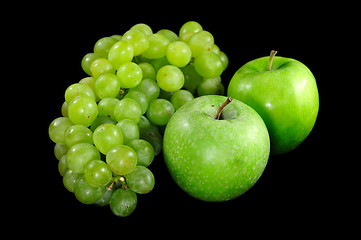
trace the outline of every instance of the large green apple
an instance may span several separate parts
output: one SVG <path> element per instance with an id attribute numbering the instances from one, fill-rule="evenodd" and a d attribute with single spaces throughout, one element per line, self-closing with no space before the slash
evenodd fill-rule
<path id="1" fill-rule="evenodd" d="M 225 201 L 238 197 L 252 187 L 260 177 L 267 163 L 270 151 L 270 141 L 267 129 L 263 121 L 256 111 L 240 101 L 222 96 L 206 95 L 195 99 L 179 108 L 167 124 L 164 135 L 163 148 L 164 159 L 170 173 L 177 184 L 186 192 L 193 197 L 206 201 Z"/>
<path id="2" fill-rule="evenodd" d="M 311 131 L 315 123 L 317 117 L 319 106 L 319 100 L 318 91 L 315 79 L 310 70 L 302 63 L 294 59 L 281 57 L 275 57 L 276 51 L 272 51 L 270 57 L 262 57 L 249 62 L 242 66 L 235 74 L 231 80 L 228 89 L 228 95 L 245 103 L 255 109 L 263 119 L 269 131 L 271 142 L 271 154 L 280 154 L 288 152 L 295 148 L 304 141 Z"/>

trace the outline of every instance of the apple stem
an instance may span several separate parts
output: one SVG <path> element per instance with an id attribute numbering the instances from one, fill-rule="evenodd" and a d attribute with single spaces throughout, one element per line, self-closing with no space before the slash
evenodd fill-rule
<path id="1" fill-rule="evenodd" d="M 270 71 L 271 71 L 273 60 L 275 56 L 277 53 L 277 51 L 276 50 L 272 50 L 270 54 L 269 63 L 268 61 L 268 66 L 267 70 Z"/>
<path id="2" fill-rule="evenodd" d="M 232 97 L 228 97 L 227 99 L 219 108 L 216 115 L 216 119 L 219 120 L 219 118 L 221 114 L 221 113 L 225 106 L 229 104 L 233 99 Z"/>

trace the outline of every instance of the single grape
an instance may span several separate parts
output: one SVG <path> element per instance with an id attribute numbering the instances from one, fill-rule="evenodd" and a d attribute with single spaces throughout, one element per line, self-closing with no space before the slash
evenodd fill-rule
<path id="1" fill-rule="evenodd" d="M 150 103 L 149 107 L 147 111 L 147 117 L 151 123 L 160 126 L 166 125 L 173 114 L 174 112 L 174 108 L 171 102 L 167 100 L 163 99 L 156 99 Z"/>
<path id="2" fill-rule="evenodd" d="M 159 34 L 155 33 L 148 37 L 149 41 L 149 46 L 147 50 L 143 52 L 143 56 L 150 59 L 155 59 L 163 57 L 166 55 L 167 49 L 170 42 L 169 42 L 168 38 L 161 34 Z"/>
<path id="3" fill-rule="evenodd" d="M 139 139 L 139 130 L 138 125 L 132 120 L 128 119 L 124 119 L 120 121 L 119 121 L 116 126 L 120 129 L 123 135 L 124 143 L 125 144 L 134 139 Z"/>
<path id="4" fill-rule="evenodd" d="M 170 65 L 166 65 L 160 69 L 159 70 L 157 74 L 157 82 L 160 88 L 168 92 L 173 92 L 178 90 L 182 88 L 184 84 L 184 76 L 182 72 L 179 68 Z"/>
<path id="5" fill-rule="evenodd" d="M 221 59 L 223 64 L 224 70 L 228 67 L 229 61 L 228 57 L 227 56 L 224 52 L 221 51 L 218 55 L 219 55 Z"/>
<path id="6" fill-rule="evenodd" d="M 187 42 L 191 36 L 195 33 L 199 32 L 203 30 L 202 26 L 197 22 L 193 21 L 189 21 L 182 25 L 179 32 L 179 37 L 181 41 Z"/>
<path id="7" fill-rule="evenodd" d="M 212 78 L 219 77 L 222 73 L 224 68 L 222 60 L 218 55 L 212 52 L 204 52 L 195 58 L 194 63 L 194 67 L 198 74 L 206 78 Z"/>
<path id="8" fill-rule="evenodd" d="M 97 202 L 103 195 L 105 191 L 105 187 L 94 187 L 88 184 L 83 175 L 82 177 L 78 178 L 75 184 L 74 191 L 75 196 L 81 203 L 86 204 L 93 204 Z"/>
<path id="9" fill-rule="evenodd" d="M 67 170 L 63 176 L 63 184 L 66 189 L 71 192 L 74 192 L 76 182 L 83 174 L 73 172 L 72 170 L 68 169 Z"/>
<path id="10" fill-rule="evenodd" d="M 120 41 L 122 38 L 122 36 L 117 34 L 115 35 L 109 36 L 117 40 L 118 41 Z"/>
<path id="11" fill-rule="evenodd" d="M 122 41 L 126 41 L 132 44 L 134 51 L 134 56 L 137 56 L 141 54 L 146 50 L 147 50 L 149 46 L 149 42 L 148 37 L 141 31 L 137 30 L 133 29 L 135 30 L 130 30 L 125 33 L 122 37 Z"/>
<path id="12" fill-rule="evenodd" d="M 138 160 L 137 162 L 137 166 L 142 166 L 146 167 L 149 166 L 152 162 L 154 158 L 154 150 L 151 144 L 145 140 L 141 139 L 134 139 L 127 143 L 128 147 L 129 145 L 137 154 Z"/>
<path id="13" fill-rule="evenodd" d="M 106 161 L 109 166 L 115 174 L 120 175 L 126 175 L 132 172 L 133 171 L 137 164 L 137 157 L 136 153 L 131 147 L 124 145 L 120 145 L 116 146 L 107 152 L 106 157 Z"/>
<path id="14" fill-rule="evenodd" d="M 61 158 L 58 163 L 58 170 L 61 176 L 63 176 L 68 169 L 67 165 L 66 164 L 66 154 L 64 154 Z"/>
<path id="15" fill-rule="evenodd" d="M 181 69 L 184 75 L 185 80 L 184 85 L 183 87 L 194 95 L 196 93 L 196 89 L 198 85 L 202 82 L 203 78 L 198 74 L 194 68 L 194 66 L 190 64 L 185 67 Z"/>
<path id="16" fill-rule="evenodd" d="M 116 216 L 123 217 L 129 216 L 132 212 L 133 213 L 136 207 L 137 203 L 137 195 L 130 189 L 125 190 L 120 188 L 114 191 L 110 199 L 110 208 L 111 210 Z"/>
<path id="17" fill-rule="evenodd" d="M 146 24 L 142 23 L 138 23 L 140 24 L 137 24 L 130 28 L 130 30 L 137 30 L 142 32 L 147 36 L 149 36 L 153 34 L 153 32 L 151 28 Z"/>
<path id="18" fill-rule="evenodd" d="M 160 89 L 158 85 L 154 80 L 148 79 L 143 79 L 140 83 L 140 84 L 135 87 L 130 89 L 128 93 L 128 94 L 132 92 L 133 91 L 138 91 L 144 93 L 147 98 L 148 102 L 148 104 L 153 100 L 157 99 L 160 93 Z"/>
<path id="19" fill-rule="evenodd" d="M 194 99 L 194 97 L 191 92 L 190 92 L 186 90 L 179 90 L 173 93 L 175 94 L 172 95 L 170 100 L 176 112 L 182 105 L 183 105 L 188 102 Z"/>
<path id="20" fill-rule="evenodd" d="M 54 119 L 49 126 L 48 131 L 49 136 L 51 140 L 55 143 L 65 143 L 65 134 L 66 130 L 74 124 L 69 118 L 65 117 L 60 117 L 55 119 Z"/>
<path id="21" fill-rule="evenodd" d="M 137 101 L 131 98 L 125 98 L 121 100 L 120 100 L 118 104 L 115 107 L 114 111 L 114 115 L 116 119 L 119 123 L 122 119 L 128 119 L 132 120 L 137 123 L 139 122 L 142 115 L 142 111 L 140 106 Z"/>
<path id="22" fill-rule="evenodd" d="M 112 64 L 105 58 L 98 58 L 93 61 L 90 66 L 90 70 L 93 77 L 96 79 L 100 76 L 106 73 L 115 73 L 115 70 Z"/>
<path id="23" fill-rule="evenodd" d="M 195 57 L 199 56 L 202 52 L 209 51 L 210 51 L 214 44 L 214 39 L 212 34 L 207 31 L 203 31 L 205 30 L 201 31 L 200 31 L 192 35 L 188 42 L 188 44 L 192 52 L 192 56 Z"/>
<path id="24" fill-rule="evenodd" d="M 86 85 L 87 85 L 92 89 L 95 96 L 95 101 L 98 102 L 100 100 L 98 96 L 95 93 L 94 86 L 95 88 L 95 79 L 92 77 L 86 77 L 82 79 L 78 82 Z"/>
<path id="25" fill-rule="evenodd" d="M 131 62 L 126 62 L 128 63 L 125 63 L 119 67 L 117 72 L 117 76 L 120 81 L 120 87 L 123 88 L 132 88 L 138 85 L 141 81 L 143 77 L 141 68 L 135 63 Z"/>
<path id="26" fill-rule="evenodd" d="M 110 168 L 104 161 L 98 160 L 93 160 L 86 165 L 84 171 L 84 177 L 87 183 L 92 186 L 97 188 L 100 187 L 104 187 L 111 181 L 112 177 L 112 172 Z"/>
<path id="27" fill-rule="evenodd" d="M 85 55 L 82 60 L 81 63 L 82 68 L 86 74 L 87 73 L 90 77 L 92 75 L 90 69 L 91 63 L 95 60 L 99 58 L 100 58 L 100 56 L 94 53 L 89 53 Z"/>
<path id="28" fill-rule="evenodd" d="M 100 159 L 100 154 L 97 148 L 92 145 L 93 144 L 85 143 L 79 143 L 69 148 L 68 153 L 67 151 L 66 159 L 68 168 L 74 172 L 75 173 L 83 173 L 86 165 L 89 161 Z"/>
<path id="29" fill-rule="evenodd" d="M 96 94 L 100 99 L 109 98 L 114 98 L 118 95 L 120 88 L 120 83 L 119 79 L 113 74 L 111 73 L 107 73 L 100 76 L 96 79 L 94 89 Z"/>
<path id="30" fill-rule="evenodd" d="M 103 99 L 99 101 L 98 105 L 99 117 L 107 117 L 113 120 L 116 120 L 114 114 L 114 109 L 115 107 L 119 102 L 120 101 L 116 98 L 103 98 Z"/>
<path id="31" fill-rule="evenodd" d="M 162 29 L 160 30 L 156 33 L 164 35 L 166 37 L 167 37 L 170 42 L 170 43 L 176 41 L 180 40 L 179 39 L 178 35 L 172 31 L 167 29 Z"/>
<path id="32" fill-rule="evenodd" d="M 75 124 L 79 125 L 83 125 L 87 127 L 91 125 L 98 115 L 98 108 L 96 103 L 94 99 L 86 95 L 82 95 L 74 98 L 70 103 L 68 107 L 68 109 L 69 119 Z"/>
<path id="33" fill-rule="evenodd" d="M 80 83 L 76 83 L 71 85 L 66 89 L 66 90 L 64 95 L 66 103 L 69 104 L 76 96 L 85 95 L 86 95 L 94 99 L 95 101 L 95 96 L 93 91 L 90 86 Z"/>
<path id="34" fill-rule="evenodd" d="M 169 44 L 166 55 L 169 62 L 173 65 L 179 67 L 183 67 L 187 65 L 190 61 L 192 56 L 192 52 L 188 45 L 185 43 L 181 41 L 176 41 Z"/>
<path id="35" fill-rule="evenodd" d="M 132 44 L 126 41 L 119 41 L 113 45 L 109 51 L 108 58 L 109 62 L 113 65 L 115 69 L 117 69 L 123 64 L 132 60 L 134 56 L 134 50 Z"/>
<path id="36" fill-rule="evenodd" d="M 54 154 L 56 158 L 56 159 L 60 160 L 63 155 L 67 153 L 68 149 L 68 148 L 65 143 L 56 143 L 54 147 Z"/>
<path id="37" fill-rule="evenodd" d="M 137 166 L 134 170 L 134 171 L 127 175 L 126 178 L 127 183 L 131 190 L 132 190 L 136 193 L 140 194 L 144 194 L 148 193 L 153 190 L 155 183 L 155 181 L 153 173 L 147 168 L 143 166 Z"/>
<path id="38" fill-rule="evenodd" d="M 65 100 L 63 104 L 62 103 L 61 112 L 63 117 L 68 117 L 68 105 Z"/>
<path id="39" fill-rule="evenodd" d="M 219 77 L 215 77 L 217 78 L 209 78 L 204 80 L 197 88 L 197 90 L 198 96 L 209 95 L 223 95 L 224 93 L 224 87 L 221 81 L 221 78 Z"/>
<path id="40" fill-rule="evenodd" d="M 88 128 L 82 125 L 74 125 L 70 127 L 69 127 L 65 133 L 65 142 L 68 148 L 69 148 L 74 145 L 80 143 L 88 143 L 93 144 L 93 135 L 92 131 Z"/>
<path id="41" fill-rule="evenodd" d="M 128 98 L 132 98 L 132 99 L 136 100 L 141 108 L 142 112 L 142 116 L 147 110 L 148 106 L 148 101 L 147 97 L 143 92 L 134 90 L 133 91 L 129 91 L 124 97 L 124 99 Z"/>
<path id="42" fill-rule="evenodd" d="M 110 123 L 104 123 L 96 128 L 93 135 L 93 140 L 95 145 L 100 152 L 106 155 L 108 151 L 115 146 L 123 144 L 123 135 L 120 129 L 114 125 Z"/>
<path id="43" fill-rule="evenodd" d="M 96 54 L 102 58 L 108 58 L 108 53 L 110 49 L 118 40 L 111 37 L 106 37 L 99 39 L 95 44 L 93 49 L 95 54 Z"/>
<path id="44" fill-rule="evenodd" d="M 141 68 L 143 76 L 143 80 L 146 79 L 151 79 L 155 81 L 156 79 L 156 73 L 154 68 L 150 63 L 144 62 L 142 63 L 140 63 L 137 65 Z"/>

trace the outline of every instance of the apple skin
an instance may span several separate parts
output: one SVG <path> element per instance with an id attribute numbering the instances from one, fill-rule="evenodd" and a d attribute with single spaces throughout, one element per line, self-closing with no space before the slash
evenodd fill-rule
<path id="1" fill-rule="evenodd" d="M 260 177 L 266 166 L 270 152 L 270 141 L 267 129 L 262 119 L 253 109 L 239 101 L 234 100 L 224 107 L 220 120 L 216 119 L 218 108 L 226 101 L 227 97 L 215 95 L 206 95 L 195 99 L 187 103 L 177 110 L 168 123 L 165 130 L 163 142 L 163 152 L 166 165 L 175 182 L 188 194 L 200 200 L 216 202 L 229 200 L 238 197 L 252 187 Z"/>
<path id="2" fill-rule="evenodd" d="M 269 131 L 271 142 L 271 155 L 282 154 L 291 151 L 304 141 L 311 131 L 316 121 L 319 107 L 319 99 L 316 81 L 311 71 L 302 63 L 294 59 L 281 57 L 274 57 L 271 71 L 266 70 L 268 67 L 269 57 L 262 57 L 249 62 L 244 65 L 235 73 L 230 82 L 228 88 L 228 95 L 243 102 L 253 108 L 263 119 Z"/>

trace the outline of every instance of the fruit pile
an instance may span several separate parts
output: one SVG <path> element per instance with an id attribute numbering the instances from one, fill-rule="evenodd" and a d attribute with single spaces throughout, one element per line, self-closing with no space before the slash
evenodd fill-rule
<path id="1" fill-rule="evenodd" d="M 221 75 L 228 65 L 228 57 L 215 45 L 212 34 L 204 30 L 199 23 L 191 21 L 186 23 L 180 28 L 179 35 L 167 29 L 162 29 L 155 34 L 147 24 L 136 24 L 122 35 L 115 35 L 99 39 L 94 46 L 94 52 L 85 55 L 81 63 L 82 68 L 89 76 L 69 86 L 64 93 L 65 100 L 61 109 L 62 116 L 52 121 L 49 127 L 49 137 L 55 144 L 54 153 L 59 162 L 59 171 L 63 178 L 63 183 L 66 189 L 74 193 L 76 198 L 83 204 L 109 205 L 112 212 L 118 216 L 128 216 L 133 212 L 137 204 L 137 194 L 148 194 L 155 185 L 154 174 L 147 168 L 162 149 L 162 134 L 166 125 L 175 111 L 195 96 L 224 94 L 224 87 L 221 82 Z"/>

